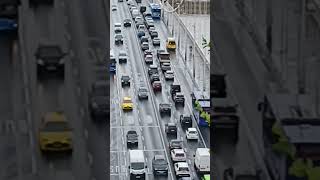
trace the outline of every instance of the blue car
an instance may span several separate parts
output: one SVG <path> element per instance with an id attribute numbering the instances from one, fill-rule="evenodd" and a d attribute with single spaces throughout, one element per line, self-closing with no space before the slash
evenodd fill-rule
<path id="1" fill-rule="evenodd" d="M 143 31 L 139 31 L 138 33 L 138 37 L 141 38 L 143 36 L 145 36 L 145 32 Z"/>
<path id="2" fill-rule="evenodd" d="M 114 73 L 115 75 L 116 71 L 116 66 L 114 65 L 110 65 L 110 70 L 109 68 L 110 72 L 110 73 Z"/>
<path id="3" fill-rule="evenodd" d="M 17 25 L 16 21 L 11 19 L 5 18 L 1 18 L 0 21 L 0 31 L 13 31 L 17 30 L 18 25 Z"/>

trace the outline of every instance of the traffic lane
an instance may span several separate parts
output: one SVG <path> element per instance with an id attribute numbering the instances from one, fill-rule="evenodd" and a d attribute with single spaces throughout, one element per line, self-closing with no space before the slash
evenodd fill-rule
<path id="1" fill-rule="evenodd" d="M 181 86 L 182 90 L 182 92 L 185 92 L 186 103 L 186 107 L 188 107 L 190 112 L 190 114 L 192 114 L 191 101 L 192 103 L 191 97 L 190 95 L 195 88 L 195 86 L 190 84 L 187 79 L 188 75 L 186 71 L 182 69 L 187 67 L 181 67 L 181 64 L 184 64 L 184 62 L 180 56 L 176 53 L 172 54 L 171 53 L 170 59 L 171 57 L 171 64 L 173 68 L 175 76 L 175 82 L 179 82 Z M 165 49 L 165 39 L 169 36 L 166 36 L 167 30 L 162 22 L 158 22 L 160 23 L 155 23 L 155 25 L 156 29 L 160 30 L 158 33 L 162 43 L 161 44 L 161 49 Z M 210 129 L 205 127 L 199 127 L 202 136 L 204 140 L 207 147 L 211 146 L 210 145 Z M 192 122 L 196 123 L 196 120 Z"/>
<path id="2" fill-rule="evenodd" d="M 164 180 L 164 179 L 173 180 L 172 176 L 171 175 L 172 172 L 169 170 L 168 169 L 168 174 L 167 176 L 163 175 L 161 176 L 157 176 L 153 175 L 152 164 L 152 159 L 153 159 L 155 155 L 165 155 L 165 153 L 164 149 L 160 149 L 158 150 L 147 150 L 144 152 L 146 160 L 147 166 L 146 172 L 147 174 L 147 179 Z"/>
<path id="3" fill-rule="evenodd" d="M 110 175 L 107 179 L 117 180 L 124 179 L 126 176 L 127 178 L 128 170 L 128 164 L 127 166 L 126 161 L 123 165 L 119 165 L 119 160 L 120 156 L 125 157 L 127 156 L 127 152 L 125 151 L 111 151 L 110 154 Z"/>

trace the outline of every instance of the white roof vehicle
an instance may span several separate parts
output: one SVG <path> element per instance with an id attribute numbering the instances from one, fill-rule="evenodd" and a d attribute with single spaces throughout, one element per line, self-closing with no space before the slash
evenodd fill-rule
<path id="1" fill-rule="evenodd" d="M 177 177 L 190 177 L 190 170 L 188 164 L 185 162 L 177 162 L 179 163 L 175 163 L 174 166 L 174 170 Z"/>
<path id="2" fill-rule="evenodd" d="M 164 73 L 165 79 L 174 79 L 174 72 L 171 70 L 169 70 Z"/>
<path id="3" fill-rule="evenodd" d="M 194 165 L 197 172 L 208 173 L 210 173 L 210 153 L 209 148 L 197 148 L 196 151 Z"/>
<path id="4" fill-rule="evenodd" d="M 184 150 L 182 149 L 174 149 L 172 150 L 171 151 L 171 158 L 173 162 L 177 162 L 186 161 L 186 154 Z"/>
<path id="5" fill-rule="evenodd" d="M 198 140 L 198 133 L 196 128 L 188 128 L 186 131 L 186 138 L 189 140 Z"/>

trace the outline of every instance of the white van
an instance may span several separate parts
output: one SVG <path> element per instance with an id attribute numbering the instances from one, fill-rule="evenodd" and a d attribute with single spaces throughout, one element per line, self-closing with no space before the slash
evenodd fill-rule
<path id="1" fill-rule="evenodd" d="M 146 172 L 145 168 L 147 168 L 145 161 L 144 153 L 143 150 L 129 150 L 129 166 L 130 180 L 133 179 L 140 179 L 144 180 L 146 175 L 145 176 Z"/>
<path id="2" fill-rule="evenodd" d="M 210 173 L 210 155 L 209 148 L 197 148 L 196 151 L 194 164 L 195 168 L 198 173 Z"/>
<path id="3" fill-rule="evenodd" d="M 115 23 L 114 25 L 114 29 L 115 33 L 121 33 L 122 27 L 121 23 Z"/>

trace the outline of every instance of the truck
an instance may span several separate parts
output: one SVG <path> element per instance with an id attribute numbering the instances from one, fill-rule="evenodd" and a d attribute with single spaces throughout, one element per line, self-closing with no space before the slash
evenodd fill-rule
<path id="1" fill-rule="evenodd" d="M 143 150 L 129 150 L 129 167 L 128 165 L 129 170 L 130 180 L 133 179 L 140 179 L 144 180 L 146 176 L 146 170 L 147 166 L 145 160 L 145 158 Z"/>
<path id="2" fill-rule="evenodd" d="M 210 153 L 209 148 L 197 148 L 194 157 L 195 157 L 194 166 L 197 173 L 202 174 L 210 173 Z"/>
<path id="3" fill-rule="evenodd" d="M 195 119 L 199 126 L 206 127 L 210 126 L 210 114 L 211 104 L 209 96 L 205 94 L 201 91 L 195 91 L 191 94 L 192 104 L 191 102 L 192 106 L 193 115 Z M 215 127 L 214 125 L 213 127 Z"/>
<path id="4" fill-rule="evenodd" d="M 18 25 L 18 7 L 19 7 L 21 3 L 20 0 L 0 0 L 0 31 L 14 31 L 16 32 Z"/>
<path id="5" fill-rule="evenodd" d="M 170 54 L 164 50 L 157 50 L 157 57 L 161 66 L 162 63 L 170 63 Z"/>

